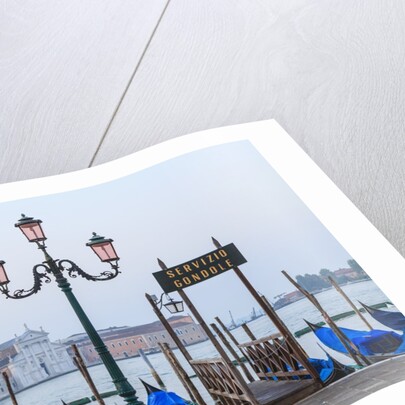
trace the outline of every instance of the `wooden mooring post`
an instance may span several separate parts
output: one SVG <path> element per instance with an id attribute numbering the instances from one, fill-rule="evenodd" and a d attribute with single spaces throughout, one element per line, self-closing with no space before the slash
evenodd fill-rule
<path id="1" fill-rule="evenodd" d="M 234 358 L 237 363 L 241 368 L 243 372 L 246 376 L 249 381 L 252 382 L 255 380 L 254 378 L 249 371 L 246 365 L 243 361 L 238 355 L 236 351 L 231 345 L 223 334 L 215 323 L 210 324 L 210 325 L 214 331 L 218 336 L 220 338 L 224 345 Z"/>
<path id="2" fill-rule="evenodd" d="M 219 354 L 222 360 L 229 368 L 232 373 L 233 378 L 235 379 L 243 391 L 249 393 L 251 392 L 245 380 L 226 352 L 218 341 L 215 337 L 213 333 L 203 319 L 199 312 L 189 298 L 187 294 L 183 290 L 179 290 L 178 292 L 180 296 L 195 318 L 200 325 Z M 253 397 L 252 404 L 254 405 L 258 405 L 258 403 Z"/>
<path id="3" fill-rule="evenodd" d="M 216 322 L 220 325 L 223 330 L 234 344 L 237 348 L 239 344 L 239 343 L 232 333 L 231 333 L 219 317 L 215 317 Z"/>
<path id="4" fill-rule="evenodd" d="M 243 358 L 247 360 L 248 360 L 243 352 L 239 347 L 239 343 L 240 344 L 233 334 L 231 332 L 225 325 L 219 317 L 215 317 L 216 322 L 220 325 L 223 330 L 232 342 L 237 348 L 240 352 Z"/>
<path id="5" fill-rule="evenodd" d="M 170 324 L 164 316 L 156 303 L 149 294 L 145 293 L 146 298 L 152 307 L 153 310 L 164 327 L 176 345 L 187 361 L 190 365 L 194 372 L 196 372 L 191 362 L 193 359 L 192 357 L 175 332 Z M 192 385 L 194 388 L 193 393 L 195 397 L 196 402 L 200 405 L 206 405 L 206 403 L 198 391 L 192 383 Z M 214 401 L 217 399 L 213 397 Z M 192 388 L 190 384 L 190 389 Z"/>
<path id="6" fill-rule="evenodd" d="M 244 323 L 241 325 L 243 329 L 248 336 L 251 340 L 252 341 L 256 340 L 256 338 L 252 331 L 251 330 L 248 326 L 247 323 Z"/>
<path id="7" fill-rule="evenodd" d="M 13 405 L 18 405 L 17 399 L 16 398 L 7 372 L 2 372 L 2 375 L 6 385 L 8 392 L 10 396 L 11 401 Z"/>
<path id="8" fill-rule="evenodd" d="M 373 328 L 363 315 L 339 285 L 330 275 L 328 278 L 329 281 L 332 285 L 342 296 L 348 303 L 359 317 L 366 325 L 370 330 L 373 330 Z"/>
<path id="9" fill-rule="evenodd" d="M 287 272 L 283 269 L 282 273 L 306 298 L 316 307 L 332 330 L 344 346 L 348 353 L 356 363 L 357 365 L 362 366 L 371 364 L 369 360 L 365 356 L 360 353 L 358 349 L 353 343 L 340 329 L 323 308 L 313 294 L 310 293 L 289 276 Z"/>
<path id="10" fill-rule="evenodd" d="M 283 337 L 289 341 L 291 346 L 303 367 L 307 369 L 312 378 L 321 385 L 323 384 L 318 373 L 308 359 L 308 357 L 301 346 L 287 327 L 275 311 L 272 306 L 266 304 L 262 298 L 250 282 L 239 268 L 237 265 L 232 269 L 256 301 L 273 323 Z M 212 237 L 212 241 L 215 247 L 219 249 L 223 246 L 213 237 Z"/>
<path id="11" fill-rule="evenodd" d="M 199 312 L 183 289 L 177 291 L 181 298 L 194 316 L 197 321 L 202 328 L 209 339 L 213 345 L 224 361 L 228 363 L 231 368 L 235 367 L 232 361 L 226 352 L 216 338 L 213 333 L 204 320 Z M 167 270 L 167 266 L 165 264 L 162 260 L 158 259 L 158 262 L 162 270 Z"/>
<path id="12" fill-rule="evenodd" d="M 138 352 L 140 356 L 144 361 L 147 365 L 153 377 L 161 389 L 166 390 L 166 387 L 164 383 L 154 367 L 150 361 L 147 357 L 145 353 L 142 349 L 139 349 Z"/>
<path id="13" fill-rule="evenodd" d="M 245 380 L 224 349 L 218 341 L 211 330 L 208 326 L 203 318 L 188 296 L 185 292 L 183 288 L 177 291 L 179 295 L 191 312 L 219 354 L 222 359 L 232 371 L 234 377 L 238 383 L 246 392 L 250 392 L 250 391 Z M 167 266 L 165 264 L 162 260 L 158 259 L 158 262 L 162 270 L 167 270 Z"/>
<path id="14" fill-rule="evenodd" d="M 178 292 L 181 298 L 192 313 L 197 321 L 200 325 L 211 342 L 223 360 L 228 364 L 230 368 L 235 368 L 236 373 L 237 372 L 236 368 L 228 355 L 224 349 L 215 337 L 213 333 L 204 320 L 199 312 L 189 298 L 187 294 L 183 290 L 179 290 Z"/>
<path id="15" fill-rule="evenodd" d="M 83 376 L 94 396 L 97 401 L 100 405 L 105 405 L 105 402 L 98 391 L 90 375 L 83 359 L 80 353 L 76 344 L 72 344 L 71 347 L 74 353 L 74 355 L 73 359 L 74 363 L 80 372 Z"/>
<path id="16" fill-rule="evenodd" d="M 186 390 L 192 402 L 197 402 L 196 398 L 199 394 L 197 389 L 191 380 L 185 369 L 182 366 L 173 352 L 169 347 L 168 343 L 160 343 L 159 341 L 158 345 L 167 360 L 171 366 L 173 370 Z"/>

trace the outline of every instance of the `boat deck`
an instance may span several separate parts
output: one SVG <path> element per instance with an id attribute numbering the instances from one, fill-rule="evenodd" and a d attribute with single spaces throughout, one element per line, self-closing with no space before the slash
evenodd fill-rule
<path id="1" fill-rule="evenodd" d="M 334 405 L 349 405 L 379 390 L 401 381 L 405 380 L 405 355 L 401 355 L 375 364 L 367 367 L 338 381 L 297 403 L 296 405 L 319 405 L 323 404 Z"/>

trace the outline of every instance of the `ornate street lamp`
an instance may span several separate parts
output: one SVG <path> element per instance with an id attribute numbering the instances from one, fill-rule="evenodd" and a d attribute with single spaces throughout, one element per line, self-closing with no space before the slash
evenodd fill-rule
<path id="1" fill-rule="evenodd" d="M 79 276 L 92 281 L 102 281 L 114 279 L 120 272 L 118 264 L 119 258 L 112 244 L 113 240 L 105 238 L 94 233 L 87 244 L 95 252 L 102 262 L 109 263 L 111 270 L 105 271 L 97 276 L 90 275 L 69 259 L 55 260 L 47 252 L 45 244 L 46 237 L 41 226 L 42 221 L 22 215 L 21 219 L 15 224 L 27 238 L 29 242 L 34 242 L 44 254 L 46 260 L 41 264 L 33 266 L 34 284 L 30 290 L 19 289 L 11 293 L 7 286 L 10 282 L 4 267 L 5 262 L 0 260 L 0 290 L 7 298 L 18 299 L 26 298 L 40 291 L 43 283 L 51 283 L 51 275 L 55 277 L 58 287 L 63 291 L 80 321 L 110 375 L 119 395 L 130 405 L 144 405 L 136 396 L 136 391 L 128 381 L 114 359 L 72 292 L 70 284 L 64 275 L 66 272 L 69 277 L 75 278 Z"/>
<path id="2" fill-rule="evenodd" d="M 158 300 L 156 296 L 154 295 L 151 296 L 153 300 L 159 308 L 160 309 L 161 309 L 163 305 L 169 312 L 173 314 L 183 312 L 184 310 L 184 305 L 183 301 L 179 300 L 175 300 L 168 295 L 169 294 L 162 293 L 162 294 L 159 300 Z M 168 301 L 167 303 L 163 304 L 163 297 L 165 294 Z"/>

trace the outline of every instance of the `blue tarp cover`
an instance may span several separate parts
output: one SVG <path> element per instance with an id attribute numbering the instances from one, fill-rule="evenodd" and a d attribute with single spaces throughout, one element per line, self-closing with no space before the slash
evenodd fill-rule
<path id="1" fill-rule="evenodd" d="M 373 355 L 385 353 L 391 353 L 400 354 L 405 348 L 404 337 L 394 332 L 378 330 L 366 331 L 360 331 L 344 328 L 339 328 L 358 348 L 363 355 Z M 348 354 L 346 349 L 331 329 L 327 327 L 320 327 L 315 332 L 316 336 L 328 347 L 342 353 Z"/>
<path id="2" fill-rule="evenodd" d="M 392 329 L 397 330 L 405 330 L 405 317 L 402 313 L 397 311 L 393 312 L 375 309 L 370 307 L 365 306 L 370 315 L 376 320 L 382 324 Z"/>
<path id="3" fill-rule="evenodd" d="M 332 359 L 328 356 L 328 360 L 311 358 L 308 359 L 318 373 L 322 381 L 324 382 L 327 380 L 334 370 L 334 365 Z"/>
<path id="4" fill-rule="evenodd" d="M 158 391 L 159 392 L 154 392 L 148 395 L 148 405 L 187 405 L 190 403 L 189 402 L 180 397 L 176 394 L 172 392 Z"/>

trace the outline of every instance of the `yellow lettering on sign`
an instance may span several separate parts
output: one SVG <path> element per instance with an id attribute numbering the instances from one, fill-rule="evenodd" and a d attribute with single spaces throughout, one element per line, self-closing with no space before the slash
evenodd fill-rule
<path id="1" fill-rule="evenodd" d="M 231 268 L 233 267 L 233 265 L 230 259 L 226 259 L 225 262 L 228 267 Z"/>
<path id="2" fill-rule="evenodd" d="M 209 274 L 207 270 L 203 270 L 202 269 L 201 274 L 204 278 L 208 278 L 209 276 Z"/>
<path id="3" fill-rule="evenodd" d="M 174 278 L 175 276 L 175 275 L 172 270 L 168 270 L 167 272 L 166 270 L 166 275 L 170 278 Z"/>
<path id="4" fill-rule="evenodd" d="M 177 288 L 181 288 L 182 287 L 182 283 L 178 280 L 176 280 L 175 279 L 174 284 Z"/>
<path id="5" fill-rule="evenodd" d="M 192 274 L 191 277 L 192 277 L 194 281 L 201 281 L 201 278 L 199 274 Z"/>
<path id="6" fill-rule="evenodd" d="M 209 266 L 209 269 L 211 273 L 211 274 L 215 274 L 219 272 L 218 271 L 215 266 L 211 266 L 210 268 Z"/>
<path id="7" fill-rule="evenodd" d="M 193 271 L 190 265 L 186 264 L 188 265 L 184 265 L 183 268 L 186 272 L 191 272 Z"/>
<path id="8" fill-rule="evenodd" d="M 221 250 L 218 251 L 218 252 L 221 257 L 225 257 L 227 256 L 227 252 L 226 251 L 221 249 Z"/>
<path id="9" fill-rule="evenodd" d="M 190 285 L 191 283 L 191 281 L 189 277 L 185 277 L 182 279 L 185 285 Z"/>
<path id="10" fill-rule="evenodd" d="M 183 275 L 182 271 L 178 268 L 176 268 L 174 269 L 177 274 L 179 275 Z"/>

